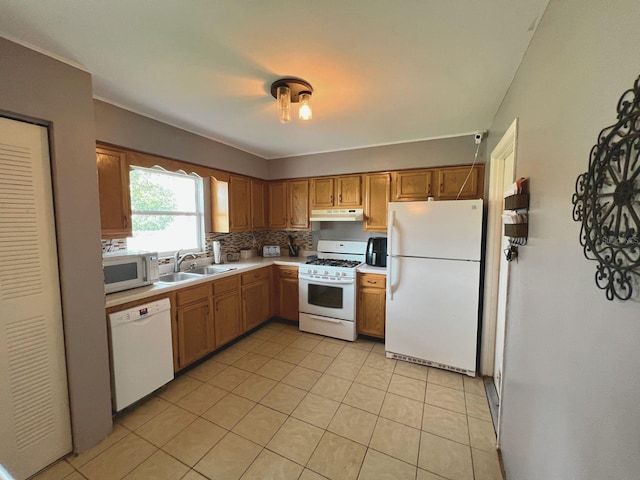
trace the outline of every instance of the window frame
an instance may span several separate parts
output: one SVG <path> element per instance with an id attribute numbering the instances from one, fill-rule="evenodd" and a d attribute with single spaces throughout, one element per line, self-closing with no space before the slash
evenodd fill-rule
<path id="1" fill-rule="evenodd" d="M 133 201 L 131 201 L 132 233 L 133 238 L 133 215 L 157 215 L 174 216 L 178 217 L 183 216 L 195 216 L 196 220 L 196 229 L 197 247 L 189 249 L 179 249 L 183 253 L 192 253 L 197 254 L 204 253 L 206 245 L 205 230 L 205 213 L 206 207 L 204 199 L 204 178 L 194 172 L 188 173 L 182 170 L 178 171 L 169 171 L 160 166 L 146 167 L 134 165 L 130 165 L 129 172 L 129 180 L 132 171 L 139 170 L 162 174 L 182 178 L 188 178 L 194 180 L 195 188 L 195 204 L 196 208 L 195 212 L 181 211 L 146 210 L 140 211 L 133 209 Z M 158 251 L 158 257 L 170 257 L 174 255 L 176 250 Z M 130 195 L 132 196 L 130 181 Z"/>

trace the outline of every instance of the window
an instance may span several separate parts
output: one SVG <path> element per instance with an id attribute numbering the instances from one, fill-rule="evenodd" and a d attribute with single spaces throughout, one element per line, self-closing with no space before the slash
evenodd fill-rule
<path id="1" fill-rule="evenodd" d="M 202 188 L 202 179 L 194 174 L 190 175 L 168 172 L 158 167 L 154 168 L 130 167 L 130 188 L 133 236 L 127 239 L 128 249 L 137 250 L 158 251 L 161 256 L 172 254 L 178 249 L 194 252 L 203 251 L 203 214 L 204 206 Z"/>

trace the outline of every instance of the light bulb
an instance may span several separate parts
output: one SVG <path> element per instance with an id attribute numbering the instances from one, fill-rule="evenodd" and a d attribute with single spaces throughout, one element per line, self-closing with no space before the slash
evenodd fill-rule
<path id="1" fill-rule="evenodd" d="M 299 96 L 300 105 L 299 110 L 299 118 L 302 120 L 308 120 L 312 118 L 312 111 L 310 103 L 311 94 L 308 92 L 300 93 Z"/>
<path id="2" fill-rule="evenodd" d="M 286 123 L 290 122 L 291 118 L 290 113 L 290 105 L 291 103 L 290 90 L 288 86 L 281 86 L 277 88 L 277 105 L 280 112 L 280 123 Z"/>

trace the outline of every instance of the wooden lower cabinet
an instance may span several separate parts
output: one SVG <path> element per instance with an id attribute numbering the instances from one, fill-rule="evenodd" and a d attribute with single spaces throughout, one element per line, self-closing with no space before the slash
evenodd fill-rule
<path id="1" fill-rule="evenodd" d="M 243 331 L 247 331 L 259 325 L 270 318 L 271 314 L 270 297 L 271 271 L 270 267 L 266 267 L 247 273 L 241 275 L 241 283 L 242 323 Z"/>
<path id="2" fill-rule="evenodd" d="M 275 282 L 277 293 L 277 306 L 275 315 L 281 318 L 293 321 L 299 321 L 298 276 L 298 267 L 276 266 L 276 282 Z"/>
<path id="3" fill-rule="evenodd" d="M 357 318 L 356 320 L 357 332 L 361 334 L 384 339 L 385 333 L 386 283 L 386 276 L 377 274 L 358 274 Z"/>
<path id="4" fill-rule="evenodd" d="M 197 360 L 213 350 L 215 345 L 214 342 L 213 322 L 211 316 L 212 311 L 211 306 L 211 300 L 208 298 L 183 307 L 178 307 L 176 312 L 177 318 L 178 346 L 179 350 L 178 361 L 179 368 L 183 368 Z"/>
<path id="5" fill-rule="evenodd" d="M 239 276 L 236 275 L 214 282 L 213 287 L 214 294 L 213 299 L 215 343 L 215 349 L 238 337 L 242 332 L 242 324 L 239 287 Z"/>

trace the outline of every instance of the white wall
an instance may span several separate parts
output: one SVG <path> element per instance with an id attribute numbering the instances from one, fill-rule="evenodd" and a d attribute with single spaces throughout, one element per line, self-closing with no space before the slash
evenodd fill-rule
<path id="1" fill-rule="evenodd" d="M 520 117 L 516 175 L 531 178 L 530 244 L 520 249 L 520 260 L 512 265 L 509 289 L 508 325 L 503 406 L 502 449 L 508 480 L 567 480 L 640 479 L 640 304 L 632 302 L 607 301 L 594 282 L 596 262 L 585 260 L 579 241 L 580 225 L 572 221 L 572 196 L 577 175 L 587 170 L 590 150 L 602 128 L 615 122 L 617 100 L 640 73 L 640 3 L 636 0 L 601 1 L 595 0 L 552 0 L 510 89 L 492 124 L 487 151 L 491 151 L 514 118 Z"/>

